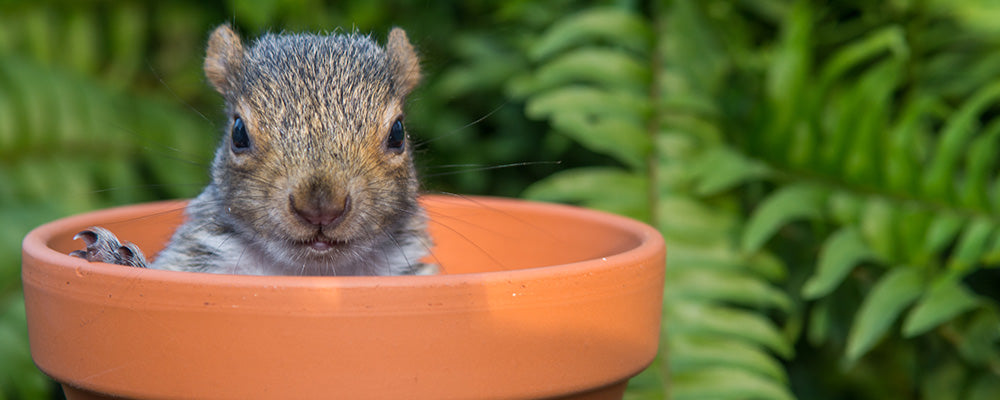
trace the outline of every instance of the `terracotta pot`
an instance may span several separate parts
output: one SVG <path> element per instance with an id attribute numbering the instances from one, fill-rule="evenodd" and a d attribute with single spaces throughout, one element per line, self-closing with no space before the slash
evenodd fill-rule
<path id="1" fill-rule="evenodd" d="M 22 274 L 32 357 L 39 368 L 63 384 L 68 398 L 269 398 L 292 399 L 323 398 L 462 399 L 485 398 L 621 398 L 627 381 L 654 360 L 659 338 L 665 253 L 662 237 L 651 227 L 625 218 L 573 207 L 493 198 L 429 196 L 423 200 L 432 219 L 433 257 L 443 267 L 441 275 L 396 277 L 270 277 L 223 275 L 147 270 L 87 262 L 64 254 L 82 245 L 71 237 L 84 227 L 101 224 L 153 254 L 160 249 L 182 217 L 183 202 L 161 202 L 109 209 L 58 220 L 35 229 L 24 240 Z"/>

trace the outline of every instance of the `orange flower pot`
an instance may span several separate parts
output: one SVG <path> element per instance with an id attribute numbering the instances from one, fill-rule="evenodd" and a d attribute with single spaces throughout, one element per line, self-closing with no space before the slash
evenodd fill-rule
<path id="1" fill-rule="evenodd" d="M 628 379 L 648 365 L 656 354 L 659 338 L 665 252 L 662 237 L 651 227 L 622 217 L 573 207 L 494 198 L 431 196 L 422 199 L 432 220 L 429 227 L 436 243 L 431 259 L 441 264 L 442 274 L 432 276 L 338 277 L 239 276 L 138 269 L 83 261 L 64 254 L 82 245 L 71 239 L 76 232 L 91 225 L 103 225 L 155 255 L 181 220 L 184 202 L 161 202 L 109 209 L 58 220 L 35 229 L 24 240 L 22 274 L 32 357 L 41 370 L 62 383 L 69 399 L 118 397 L 135 398 L 303 399 L 314 398 L 468 399 L 481 398 L 621 398 Z"/>

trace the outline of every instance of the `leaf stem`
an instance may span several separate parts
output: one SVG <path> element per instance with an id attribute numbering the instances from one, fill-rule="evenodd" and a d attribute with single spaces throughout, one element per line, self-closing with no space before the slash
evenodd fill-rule
<path id="1" fill-rule="evenodd" d="M 659 190 L 657 169 L 659 164 L 656 141 L 661 123 L 661 119 L 659 110 L 662 104 L 662 96 L 660 85 L 662 62 L 661 46 L 659 42 L 662 29 L 662 24 L 659 17 L 658 1 L 651 1 L 648 5 L 648 10 L 652 27 L 653 37 L 651 41 L 650 58 L 650 82 L 648 96 L 651 112 L 646 124 L 646 132 L 649 139 L 650 147 L 645 156 L 646 160 L 647 196 L 650 224 L 659 227 L 659 216 L 657 204 L 659 203 Z"/>
<path id="2" fill-rule="evenodd" d="M 658 1 L 648 1 L 645 8 L 651 25 L 653 36 L 650 42 L 650 76 L 648 96 L 651 112 L 647 121 L 646 130 L 650 146 L 645 155 L 646 161 L 646 172 L 648 211 L 650 223 L 659 229 L 660 222 L 658 208 L 660 193 L 657 170 L 659 163 L 656 141 L 660 129 L 661 121 L 660 109 L 663 103 L 660 83 L 663 57 L 660 41 L 663 29 Z M 659 356 L 662 361 L 660 365 L 661 369 L 660 376 L 662 380 L 664 391 L 664 397 L 668 400 L 672 398 L 672 382 L 670 347 L 662 344 Z M 664 338 L 669 336 L 667 325 L 662 326 Z"/>

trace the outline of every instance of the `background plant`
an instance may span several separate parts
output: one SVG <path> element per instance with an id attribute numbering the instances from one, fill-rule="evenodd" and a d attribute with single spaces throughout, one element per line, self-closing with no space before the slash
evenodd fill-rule
<path id="1" fill-rule="evenodd" d="M 229 20 L 249 37 L 266 30 L 328 30 L 335 25 L 372 33 L 381 40 L 391 25 L 404 26 L 422 53 L 427 81 L 411 99 L 408 128 L 422 144 L 420 157 L 428 191 L 513 195 L 585 205 L 643 219 L 659 228 L 669 244 L 663 349 L 655 363 L 629 386 L 628 398 L 872 398 L 999 398 L 1000 394 L 996 266 L 1000 257 L 998 178 L 1000 35 L 992 19 L 1000 10 L 979 1 L 818 2 L 773 0 L 488 2 L 463 4 L 358 0 L 329 5 L 318 2 L 0 2 L 0 221 L 0 313 L 0 398 L 44 398 L 52 395 L 50 383 L 32 366 L 28 352 L 18 274 L 19 241 L 31 227 L 62 216 L 113 205 L 196 194 L 205 181 L 205 166 L 217 139 L 220 102 L 203 81 L 200 68 L 204 39 L 213 25 Z"/>

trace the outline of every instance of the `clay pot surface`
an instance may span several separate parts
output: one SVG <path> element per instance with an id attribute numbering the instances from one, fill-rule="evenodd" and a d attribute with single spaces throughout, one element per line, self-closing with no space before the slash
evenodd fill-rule
<path id="1" fill-rule="evenodd" d="M 432 276 L 356 277 L 245 276 L 148 270 L 88 262 L 65 254 L 83 245 L 71 237 L 85 227 L 100 224 L 153 255 L 162 248 L 183 217 L 184 202 L 159 202 L 103 210 L 58 220 L 33 230 L 24 240 L 22 274 L 32 358 L 43 371 L 65 385 L 69 397 L 281 399 L 337 398 L 450 399 L 501 398 L 621 398 L 626 381 L 653 361 L 659 341 L 665 250 L 661 234 L 645 224 L 614 215 L 574 207 L 495 198 L 426 195 L 422 200 L 431 219 L 430 228 L 436 244 L 429 259 L 441 264 L 442 274 Z"/>

